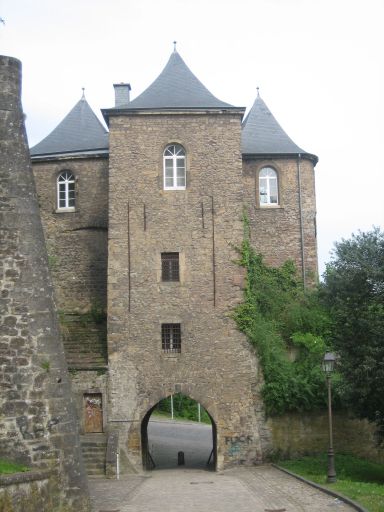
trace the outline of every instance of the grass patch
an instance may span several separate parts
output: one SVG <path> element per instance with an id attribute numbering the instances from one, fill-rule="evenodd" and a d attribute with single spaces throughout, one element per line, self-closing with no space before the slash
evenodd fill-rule
<path id="1" fill-rule="evenodd" d="M 335 463 L 337 476 L 337 482 L 333 484 L 326 483 L 327 465 L 327 454 L 322 455 L 278 462 L 281 467 L 285 468 L 314 482 L 336 491 L 358 502 L 370 512 L 384 512 L 384 465 L 372 462 L 349 455 L 337 454 L 335 459 Z"/>
<path id="2" fill-rule="evenodd" d="M 9 474 L 21 472 L 25 472 L 31 470 L 28 467 L 20 464 L 18 464 L 4 460 L 0 459 L 0 474 Z"/>

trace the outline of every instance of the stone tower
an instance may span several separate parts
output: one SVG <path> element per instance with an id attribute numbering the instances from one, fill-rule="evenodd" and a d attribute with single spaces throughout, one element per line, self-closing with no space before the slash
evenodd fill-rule
<path id="1" fill-rule="evenodd" d="M 243 229 L 241 220 L 243 199 L 241 145 L 241 120 L 245 110 L 218 100 L 198 81 L 175 50 L 161 74 L 151 86 L 133 101 L 103 111 L 110 128 L 108 296 L 108 345 L 110 378 L 109 425 L 120 430 L 121 446 L 132 465 L 141 466 L 141 449 L 145 449 L 147 420 L 155 405 L 170 394 L 181 392 L 201 403 L 211 416 L 214 426 L 214 442 L 217 468 L 240 463 L 254 463 L 262 460 L 263 453 L 261 401 L 259 391 L 261 381 L 257 360 L 246 339 L 236 328 L 230 312 L 242 299 L 240 268 L 234 263 L 236 255 L 235 247 L 241 244 Z M 178 274 L 174 279 L 167 276 L 167 258 L 173 258 Z"/>
<path id="2" fill-rule="evenodd" d="M 76 415 L 71 393 L 64 352 L 60 338 L 49 273 L 45 245 L 28 149 L 21 103 L 21 63 L 15 59 L 2 56 L 0 62 L 0 146 L 1 153 L 0 174 L 0 274 L 1 278 L 0 319 L 1 342 L 0 347 L 0 457 L 24 463 L 35 468 L 46 468 L 52 470 L 55 491 L 51 497 L 51 505 L 43 512 L 52 512 L 62 506 L 74 512 L 89 511 L 87 483 L 80 455 Z"/>

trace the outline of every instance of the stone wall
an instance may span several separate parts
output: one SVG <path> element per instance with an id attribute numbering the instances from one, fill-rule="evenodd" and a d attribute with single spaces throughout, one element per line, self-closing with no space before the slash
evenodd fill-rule
<path id="1" fill-rule="evenodd" d="M 0 57 L 0 152 L 2 156 L 0 164 L 0 309 L 0 456 L 38 468 L 55 468 L 58 472 L 61 489 L 60 503 L 77 512 L 89 510 L 88 490 L 80 453 L 76 419 L 62 343 L 60 339 L 46 252 L 30 162 L 21 103 L 21 62 L 9 57 Z"/>
<path id="2" fill-rule="evenodd" d="M 132 466 L 141 467 L 141 424 L 147 413 L 162 398 L 180 392 L 200 402 L 212 417 L 217 428 L 217 467 L 222 468 L 233 464 L 261 462 L 268 437 L 263 424 L 263 407 L 260 395 L 261 376 L 257 359 L 247 340 L 237 329 L 231 315 L 233 309 L 242 299 L 242 271 L 234 262 L 237 256 L 234 247 L 242 242 L 242 163 L 240 151 L 240 114 L 180 114 L 171 115 L 128 115 L 110 118 L 109 247 L 108 294 L 108 346 L 110 375 L 109 410 L 109 426 L 120 430 L 122 460 L 125 451 Z M 187 156 L 187 190 L 163 190 L 163 150 L 170 143 L 178 143 L 184 146 Z M 161 348 L 161 323 L 181 323 L 182 353 L 167 354 Z M 161 252 L 180 252 L 180 282 L 161 282 Z"/>
<path id="3" fill-rule="evenodd" d="M 108 202 L 108 158 L 83 157 L 73 158 L 58 157 L 54 160 L 33 159 L 33 169 L 41 215 L 57 302 L 59 309 L 68 312 L 89 310 L 93 305 L 106 306 L 107 280 L 107 224 Z M 57 177 L 63 170 L 69 170 L 75 177 L 75 211 L 67 211 L 57 209 Z"/>
<path id="4" fill-rule="evenodd" d="M 299 414 L 295 413 L 269 418 L 267 424 L 272 433 L 272 439 L 273 451 L 280 456 L 286 458 L 328 451 L 328 416 L 326 411 L 324 412 Z M 354 418 L 345 413 L 335 413 L 333 417 L 334 449 L 339 453 L 349 453 L 384 464 L 384 447 L 378 444 L 377 426 L 367 421 Z"/>
<path id="5" fill-rule="evenodd" d="M 7 475 L 0 475 L 0 510 L 3 512 L 53 512 L 58 511 L 60 506 L 58 481 L 56 475 L 50 471 L 32 471 Z"/>
<path id="6" fill-rule="evenodd" d="M 280 265 L 289 259 L 294 261 L 301 276 L 305 275 L 306 284 L 313 284 L 317 282 L 318 269 L 317 264 L 316 217 L 315 183 L 313 163 L 305 159 L 300 159 L 301 216 L 300 213 L 299 178 L 298 159 L 281 158 L 268 160 L 246 159 L 243 163 L 244 195 L 249 217 L 251 230 L 251 241 L 256 250 L 264 255 L 267 263 L 275 266 Z M 260 169 L 267 166 L 275 169 L 278 175 L 279 191 L 279 206 L 260 206 L 259 201 L 258 178 Z M 304 261 L 302 257 L 304 253 Z"/>

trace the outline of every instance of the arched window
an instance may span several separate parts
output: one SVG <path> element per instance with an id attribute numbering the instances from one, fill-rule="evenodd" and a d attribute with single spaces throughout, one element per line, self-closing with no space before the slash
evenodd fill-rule
<path id="1" fill-rule="evenodd" d="M 186 188 L 186 169 L 185 160 L 186 162 L 185 149 L 180 145 L 177 144 L 167 145 L 163 154 L 164 176 L 164 190 L 182 190 Z"/>
<path id="2" fill-rule="evenodd" d="M 64 171 L 59 174 L 57 181 L 57 195 L 58 209 L 75 208 L 75 179 L 73 174 L 69 171 Z"/>
<path id="3" fill-rule="evenodd" d="M 269 167 L 265 167 L 259 171 L 259 194 L 260 206 L 267 205 L 277 205 L 279 200 L 278 195 L 278 181 L 277 174 L 275 170 Z"/>

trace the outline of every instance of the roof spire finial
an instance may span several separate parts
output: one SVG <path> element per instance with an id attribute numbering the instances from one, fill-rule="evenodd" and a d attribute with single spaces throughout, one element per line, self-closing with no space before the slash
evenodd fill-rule
<path id="1" fill-rule="evenodd" d="M 257 96 L 259 99 L 260 95 L 259 90 L 259 86 L 257 86 L 256 90 L 257 88 Z"/>
<path id="2" fill-rule="evenodd" d="M 174 48 L 174 52 L 177 52 L 176 46 L 177 42 L 178 41 L 173 41 Z"/>
<path id="3" fill-rule="evenodd" d="M 82 98 L 80 99 L 85 100 L 85 87 L 82 87 Z"/>

